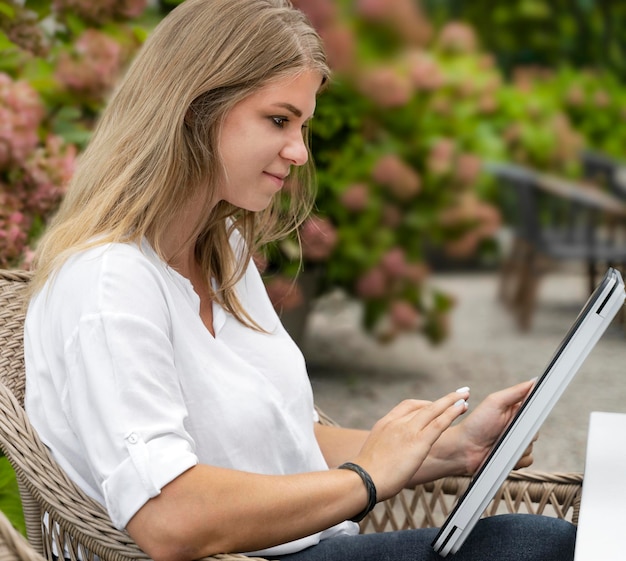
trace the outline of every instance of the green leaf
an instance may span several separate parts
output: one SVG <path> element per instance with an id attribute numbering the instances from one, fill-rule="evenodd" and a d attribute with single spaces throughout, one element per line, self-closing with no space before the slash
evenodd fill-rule
<path id="1" fill-rule="evenodd" d="M 149 31 L 143 27 L 139 26 L 133 26 L 132 29 L 134 35 L 140 43 L 144 43 L 147 38 L 149 34 Z"/>
<path id="2" fill-rule="evenodd" d="M 80 36 L 86 28 L 86 25 L 81 18 L 69 13 L 65 15 L 66 23 L 69 29 L 74 36 Z"/>
<path id="3" fill-rule="evenodd" d="M 0 1 L 0 14 L 2 14 L 6 16 L 10 19 L 14 19 L 15 15 L 15 10 L 14 6 L 3 1 Z"/>
<path id="4" fill-rule="evenodd" d="M 11 465 L 5 456 L 0 456 L 0 509 L 7 517 L 18 531 L 26 536 L 26 529 L 21 501 L 15 473 Z"/>
<path id="5" fill-rule="evenodd" d="M 0 30 L 0 51 L 8 51 L 17 49 L 17 47 L 8 37 L 4 32 L 5 31 Z"/>
<path id="6" fill-rule="evenodd" d="M 25 5 L 26 8 L 33 11 L 38 15 L 40 19 L 48 16 L 51 12 L 51 4 L 50 0 L 26 0 Z"/>

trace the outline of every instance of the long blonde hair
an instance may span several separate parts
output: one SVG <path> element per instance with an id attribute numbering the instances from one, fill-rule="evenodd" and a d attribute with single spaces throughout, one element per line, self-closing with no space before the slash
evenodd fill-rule
<path id="1" fill-rule="evenodd" d="M 221 202 L 209 211 L 210 198 L 223 170 L 216 143 L 224 117 L 235 104 L 273 80 L 308 70 L 319 71 L 325 83 L 330 75 L 321 40 L 304 15 L 287 0 L 186 0 L 165 17 L 146 40 L 103 112 L 59 210 L 37 248 L 31 293 L 37 292 L 71 255 L 90 246 L 113 242 L 139 242 L 144 236 L 163 259 L 161 248 L 168 221 L 203 190 L 207 208 L 205 219 L 194 228 L 196 257 L 207 279 L 215 278 L 220 291 L 211 294 L 242 322 L 255 326 L 238 301 L 234 289 L 251 255 L 263 244 L 279 238 L 299 225 L 313 205 L 312 162 L 298 169 L 290 188 L 289 210 L 282 208 L 278 198 L 263 212 L 251 213 Z M 235 256 L 228 241 L 233 228 L 239 229 L 246 243 L 246 256 Z"/>

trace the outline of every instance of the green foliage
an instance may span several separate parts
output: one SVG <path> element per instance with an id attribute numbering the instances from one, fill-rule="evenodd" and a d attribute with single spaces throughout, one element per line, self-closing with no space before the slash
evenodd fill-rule
<path id="1" fill-rule="evenodd" d="M 296 0 L 296 5 L 311 12 L 335 68 L 335 80 L 320 97 L 312 130 L 312 153 L 318 172 L 317 222 L 302 227 L 302 247 L 294 237 L 267 249 L 268 278 L 295 275 L 303 258 L 305 266 L 323 269 L 318 293 L 339 288 L 364 302 L 364 327 L 387 337 L 410 326 L 436 342 L 444 337 L 451 300 L 432 286 L 427 275 L 440 258 L 456 261 L 493 259 L 498 250 L 492 237 L 499 225 L 497 184 L 479 171 L 482 160 L 507 160 L 574 177 L 580 173 L 578 151 L 586 145 L 619 157 L 624 143 L 624 94 L 619 80 L 608 72 L 579 71 L 577 64 L 606 58 L 605 68 L 617 64 L 620 47 L 616 34 L 610 35 L 610 53 L 597 51 L 595 41 L 578 41 L 582 28 L 593 34 L 607 28 L 608 13 L 614 30 L 625 9 L 594 0 L 578 1 L 569 13 L 565 1 L 517 0 L 511 3 L 463 2 L 451 0 L 424 1 L 432 22 L 409 0 L 390 0 L 385 3 L 356 3 L 351 0 Z M 115 80 L 156 23 L 181 0 L 161 0 L 130 21 L 113 14 L 95 17 L 94 4 L 85 1 L 84 11 L 53 9 L 53 0 L 27 0 L 24 5 L 0 0 L 0 70 L 17 82 L 23 79 L 35 90 L 46 111 L 36 126 L 41 148 L 49 134 L 60 136 L 67 145 L 83 149 Z M 20 226 L 25 232 L 24 251 L 37 240 L 54 208 L 29 214 Z M 556 71 L 511 72 L 519 60 L 552 64 Z M 26 172 L 14 163 L 12 169 L 0 170 L 0 180 L 9 186 Z M 311 243 L 321 243 L 324 257 L 307 255 Z M 4 216 L 17 216 L 13 209 L 0 209 L 0 228 Z M 569 67 L 559 64 L 564 52 L 574 62 Z M 404 328 L 388 325 L 395 312 Z M 406 317 L 406 304 L 415 312 L 415 322 Z M 465 23 L 450 22 L 462 17 Z"/>
<path id="2" fill-rule="evenodd" d="M 450 302 L 425 281 L 396 285 L 384 294 L 365 296 L 360 288 L 361 281 L 380 267 L 386 256 L 400 249 L 409 265 L 427 265 L 439 263 L 442 255 L 449 260 L 497 259 L 498 248 L 492 236 L 499 223 L 497 206 L 500 195 L 493 179 L 472 169 L 477 160 L 511 161 L 570 177 L 580 175 L 579 150 L 600 138 L 606 138 L 608 119 L 599 117 L 590 106 L 577 115 L 563 101 L 564 90 L 572 84 L 563 76 L 557 81 L 547 73 L 526 73 L 508 81 L 488 49 L 481 48 L 471 25 L 442 22 L 435 34 L 416 42 L 418 24 L 412 34 L 398 19 L 398 14 L 407 15 L 405 1 L 389 1 L 386 12 L 375 10 L 373 2 L 367 14 L 352 2 L 341 1 L 336 21 L 321 23 L 320 33 L 329 39 L 330 60 L 346 61 L 347 52 L 352 52 L 351 66 L 342 65 L 333 84 L 319 99 L 313 131 L 313 151 L 318 171 L 317 211 L 336 228 L 336 244 L 325 262 L 325 288 L 339 287 L 365 303 L 364 325 L 372 331 L 387 318 L 395 300 L 410 302 L 422 317 L 422 333 L 435 342 L 443 337 Z M 412 196 L 399 195 L 387 181 L 377 176 L 377 165 L 390 154 L 408 166 L 418 180 L 419 188 Z M 356 210 L 343 200 L 358 184 L 367 186 L 367 200 Z M 548 14 L 540 3 L 523 5 L 524 17 L 542 19 Z M 391 206 L 398 218 L 388 225 L 385 216 Z M 570 81 L 585 80 L 582 72 L 574 71 Z M 499 7 L 491 7 L 495 17 L 506 19 Z M 599 81 L 590 76 L 590 89 L 599 87 Z M 332 40 L 337 35 L 344 37 L 343 43 Z M 289 274 L 295 270 L 279 265 Z"/>
<path id="3" fill-rule="evenodd" d="M 470 23 L 478 30 L 485 49 L 496 54 L 500 63 L 509 75 L 516 66 L 532 64 L 553 68 L 559 67 L 564 61 L 578 68 L 595 68 L 613 73 L 622 79 L 626 78 L 626 43 L 623 32 L 626 21 L 626 3 L 607 0 L 513 0 L 509 2 L 492 2 L 488 0 L 422 0 L 430 15 L 441 25 L 453 18 Z"/>
<path id="4" fill-rule="evenodd" d="M 26 536 L 26 530 L 23 512 L 15 473 L 6 456 L 0 454 L 0 509 L 7 517 L 16 529 Z"/>

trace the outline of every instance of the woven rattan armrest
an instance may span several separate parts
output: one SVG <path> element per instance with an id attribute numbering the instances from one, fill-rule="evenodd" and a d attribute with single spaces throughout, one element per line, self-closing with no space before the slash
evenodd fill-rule
<path id="1" fill-rule="evenodd" d="M 521 512 L 550 515 L 569 520 L 577 525 L 582 489 L 583 475 L 578 473 L 550 473 L 528 470 L 512 471 L 485 511 L 486 516 L 502 513 L 517 513 Z M 405 490 L 395 497 L 379 504 L 360 524 L 362 532 L 379 532 L 413 528 L 440 527 L 470 483 L 472 477 L 466 476 L 448 477 L 410 489 Z M 337 425 L 332 419 L 318 408 L 318 413 L 323 424 Z"/>

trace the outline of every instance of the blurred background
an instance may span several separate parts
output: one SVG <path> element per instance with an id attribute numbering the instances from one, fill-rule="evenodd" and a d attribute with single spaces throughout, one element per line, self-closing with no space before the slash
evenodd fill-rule
<path id="1" fill-rule="evenodd" d="M 400 398 L 418 394 L 429 399 L 468 383 L 477 397 L 501 386 L 538 375 L 607 264 L 621 268 L 626 259 L 623 229 L 626 219 L 626 168 L 621 167 L 626 139 L 626 4 L 604 0 L 512 0 L 506 3 L 454 0 L 293 0 L 307 14 L 325 42 L 335 79 L 320 97 L 311 133 L 312 155 L 317 165 L 318 193 L 315 212 L 296 234 L 257 256 L 270 296 L 307 359 L 319 404 L 340 421 L 367 427 Z M 154 25 L 179 2 L 166 0 L 0 0 L 0 268 L 28 268 L 39 236 L 62 199 L 68 181 L 111 90 Z M 571 397 L 570 409 L 556 410 L 543 453 L 545 469 L 582 469 L 587 408 L 620 407 L 616 386 L 624 332 L 620 323 L 609 335 L 593 369 L 609 376 L 600 383 L 590 375 L 577 391 L 586 406 Z M 15 506 L 9 474 L 3 497 Z M 568 445 L 567 451 L 552 445 L 558 440 Z"/>

